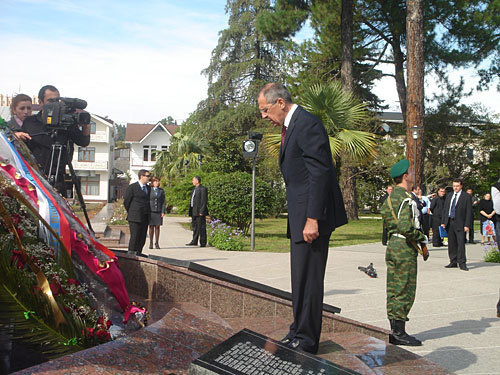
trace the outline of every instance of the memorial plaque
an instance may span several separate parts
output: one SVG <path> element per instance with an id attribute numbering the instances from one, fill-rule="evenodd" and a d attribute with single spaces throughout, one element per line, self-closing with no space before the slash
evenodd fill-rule
<path id="1" fill-rule="evenodd" d="M 205 375 L 222 374 L 245 375 L 302 375 L 359 375 L 359 373 L 310 354 L 293 349 L 267 337 L 249 330 L 244 329 L 195 360 L 191 363 L 188 371 L 188 375 Z"/>

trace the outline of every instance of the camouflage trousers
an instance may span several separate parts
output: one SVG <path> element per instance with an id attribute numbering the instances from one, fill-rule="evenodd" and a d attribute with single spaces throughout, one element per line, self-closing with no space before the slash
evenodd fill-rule
<path id="1" fill-rule="evenodd" d="M 408 321 L 407 316 L 414 302 L 416 290 L 417 272 L 417 251 L 408 245 L 405 239 L 393 236 L 391 236 L 386 250 L 387 280 L 386 292 L 387 294 L 387 313 L 388 319 Z"/>

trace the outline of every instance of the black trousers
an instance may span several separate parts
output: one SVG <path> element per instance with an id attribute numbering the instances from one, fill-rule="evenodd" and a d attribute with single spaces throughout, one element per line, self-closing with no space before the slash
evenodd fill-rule
<path id="1" fill-rule="evenodd" d="M 144 222 L 137 222 L 129 221 L 130 235 L 128 250 L 129 253 L 134 252 L 137 254 L 141 254 L 144 245 L 146 240 L 148 225 L 149 220 Z"/>
<path id="2" fill-rule="evenodd" d="M 324 281 L 325 271 L 328 254 L 328 246 L 330 235 L 320 237 L 311 244 L 303 242 L 299 243 L 291 243 L 291 268 L 292 302 L 294 320 L 290 327 L 290 331 L 287 337 L 300 339 L 300 348 L 313 353 L 316 353 L 318 349 L 322 323 L 323 298 L 324 294 Z"/>
<path id="3" fill-rule="evenodd" d="M 428 214 L 423 214 L 422 217 L 422 230 L 424 234 L 428 237 L 429 236 L 430 222 L 430 215 Z"/>
<path id="4" fill-rule="evenodd" d="M 472 229 L 471 227 L 467 233 L 466 232 L 466 237 L 470 243 L 473 243 L 474 241 L 474 223 L 472 227 Z"/>
<path id="5" fill-rule="evenodd" d="M 198 238 L 200 242 L 200 246 L 206 246 L 207 242 L 206 223 L 206 217 L 204 216 L 193 216 L 192 219 L 192 224 L 193 236 L 192 243 L 194 244 L 198 244 Z"/>
<path id="6" fill-rule="evenodd" d="M 432 215 L 431 219 L 432 223 L 432 233 L 433 231 L 432 242 L 434 247 L 438 247 L 443 246 L 442 238 L 441 238 L 440 234 L 439 229 L 441 222 L 441 216 Z"/>
<path id="7" fill-rule="evenodd" d="M 448 251 L 450 263 L 456 263 L 461 265 L 466 263 L 465 246 L 465 236 L 464 227 L 457 225 L 457 221 L 450 218 L 449 224 L 447 229 L 448 235 Z"/>
<path id="8" fill-rule="evenodd" d="M 388 233 L 386 228 L 383 224 L 382 240 L 382 244 L 385 245 L 387 245 L 388 237 Z"/>

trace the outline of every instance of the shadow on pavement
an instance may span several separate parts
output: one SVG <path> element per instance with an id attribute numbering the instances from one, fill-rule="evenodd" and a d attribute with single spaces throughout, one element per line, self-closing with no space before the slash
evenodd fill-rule
<path id="1" fill-rule="evenodd" d="M 327 291 L 323 294 L 326 296 L 341 294 L 357 294 L 362 289 L 349 289 L 345 290 L 333 289 L 328 291 Z"/>
<path id="2" fill-rule="evenodd" d="M 436 339 L 447 337 L 464 333 L 479 334 L 484 332 L 487 328 L 491 327 L 491 322 L 495 322 L 499 319 L 495 318 L 481 318 L 481 320 L 464 320 L 452 322 L 447 326 L 433 329 L 425 331 L 418 333 L 418 337 L 423 340 Z"/>
<path id="3" fill-rule="evenodd" d="M 477 362 L 477 356 L 473 353 L 459 347 L 453 346 L 445 346 L 437 349 L 424 356 L 424 358 L 440 365 L 444 367 L 450 371 L 450 372 L 454 372 L 468 368 L 471 365 Z"/>
<path id="4" fill-rule="evenodd" d="M 471 269 L 486 267 L 496 267 L 500 266 L 500 264 L 499 263 L 483 262 L 469 262 L 471 263 L 467 263 L 467 267 Z"/>

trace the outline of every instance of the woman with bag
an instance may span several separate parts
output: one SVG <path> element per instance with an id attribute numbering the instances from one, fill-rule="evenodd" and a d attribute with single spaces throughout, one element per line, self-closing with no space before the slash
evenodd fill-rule
<path id="1" fill-rule="evenodd" d="M 488 237 L 492 237 L 493 241 L 497 241 L 494 230 L 495 222 L 495 213 L 496 213 L 493 209 L 493 204 L 490 193 L 486 193 L 479 203 L 479 207 L 481 227 L 481 233 L 482 235 L 481 240 L 481 244 L 484 245 L 485 237 L 488 242 Z"/>

